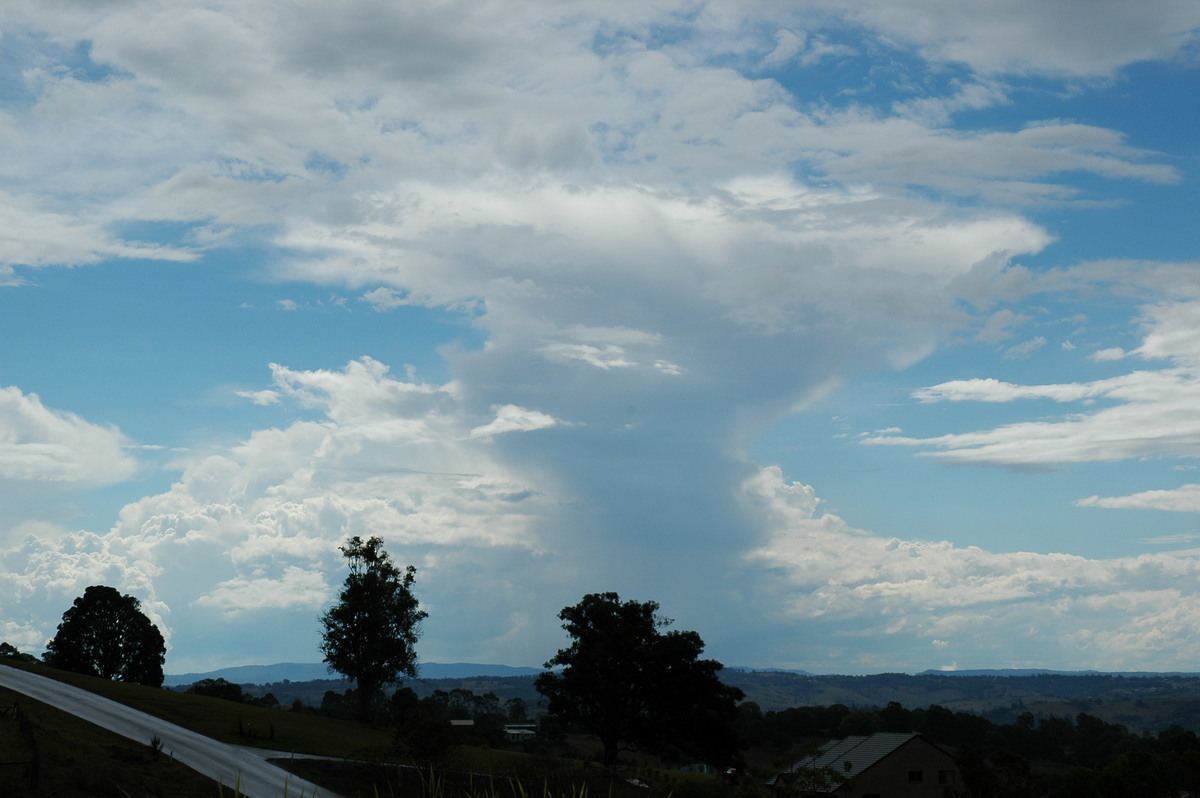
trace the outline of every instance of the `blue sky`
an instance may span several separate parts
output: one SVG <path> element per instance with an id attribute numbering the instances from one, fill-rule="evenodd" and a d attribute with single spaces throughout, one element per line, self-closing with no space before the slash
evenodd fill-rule
<path id="1" fill-rule="evenodd" d="M 168 672 L 318 658 L 318 620 L 345 575 L 337 547 L 348 535 L 379 535 L 396 560 L 418 566 L 417 593 L 429 613 L 418 653 L 426 660 L 540 665 L 565 642 L 555 614 L 590 591 L 655 601 L 724 663 L 851 673 L 987 667 L 1193 671 L 1200 660 L 1200 264 L 1197 222 L 1200 9 L 1192 2 L 955 2 L 940 0 L 757 3 L 309 2 L 288 5 L 140 0 L 102 4 L 17 2 L 0 11 L 0 600 L 0 638 L 39 654 L 71 599 L 98 582 L 136 594 L 169 638 Z"/>

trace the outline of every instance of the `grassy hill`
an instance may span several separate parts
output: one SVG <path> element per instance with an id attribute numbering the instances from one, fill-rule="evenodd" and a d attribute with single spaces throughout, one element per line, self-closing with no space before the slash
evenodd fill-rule
<path id="1" fill-rule="evenodd" d="M 66 682 L 230 744 L 344 759 L 348 761 L 272 760 L 297 774 L 342 795 L 369 798 L 402 794 L 411 798 L 578 798 L 589 793 L 614 798 L 646 798 L 647 794 L 692 798 L 723 798 L 731 793 L 727 784 L 712 776 L 659 770 L 650 759 L 632 757 L 622 772 L 611 772 L 587 760 L 587 741 L 579 737 L 569 756 L 562 757 L 460 746 L 439 762 L 437 774 L 396 767 L 393 730 L 305 712 L 294 712 L 100 679 L 34 665 L 8 664 Z M 158 798 L 211 798 L 234 795 L 228 784 L 224 790 L 144 743 L 128 740 L 14 692 L 0 689 L 0 706 L 19 705 L 32 724 L 41 760 L 36 793 L 29 786 L 29 765 L 0 766 L 0 794 L 7 798 Z M 25 762 L 30 751 L 11 712 L 0 717 L 0 762 Z M 633 776 L 654 787 L 652 793 L 626 783 Z"/>
<path id="2" fill-rule="evenodd" d="M 617 776 L 590 764 L 586 738 L 572 738 L 570 747 L 539 755 L 464 746 L 442 762 L 437 775 L 396 769 L 393 731 L 306 712 L 294 712 L 103 680 L 28 664 L 29 670 L 79 686 L 225 742 L 289 752 L 347 758 L 359 762 L 280 762 L 306 778 L 347 796 L 405 795 L 420 798 L 448 798 L 459 795 L 492 798 L 577 798 L 582 790 L 615 798 L 648 794 L 625 783 L 631 776 L 653 785 L 652 795 L 672 794 L 677 798 L 729 798 L 735 789 L 716 778 L 664 770 L 651 758 L 629 757 L 626 771 Z M 934 704 L 1007 722 L 1024 710 L 1045 717 L 1072 717 L 1080 711 L 1137 730 L 1159 731 L 1173 724 L 1200 731 L 1200 678 L 1188 675 L 1035 674 L 1019 676 L 969 676 L 885 674 L 870 676 L 815 676 L 783 672 L 728 670 L 723 676 L 765 710 L 802 706 L 882 707 L 893 701 L 914 709 Z M 33 723 L 41 760 L 38 796 L 102 798 L 211 798 L 220 794 L 217 785 L 151 749 L 150 742 L 129 741 L 10 691 L 0 690 L 0 708 L 18 704 Z M 520 696 L 536 707 L 531 676 L 425 680 L 411 685 L 421 694 L 464 687 L 478 694 L 493 692 L 502 700 Z M 24 762 L 30 749 L 11 711 L 0 710 L 0 762 Z M 28 765 L 0 765 L 0 794 L 14 798 L 36 795 L 28 789 Z M 345 682 L 282 683 L 277 687 L 310 693 L 318 704 L 325 689 L 345 690 Z"/>
<path id="3" fill-rule="evenodd" d="M 212 798 L 222 794 L 217 783 L 170 759 L 169 752 L 155 752 L 149 743 L 129 740 L 15 692 L 0 688 L 0 707 L 18 706 L 32 725 L 39 761 L 36 793 L 30 787 L 30 764 L 0 766 L 0 795 L 22 798 L 27 795 L 90 798 L 150 798 L 155 795 L 176 798 Z M 352 722 L 302 713 L 287 712 L 96 678 L 28 664 L 26 670 L 69 683 L 227 743 L 304 754 L 376 759 L 391 746 L 391 732 Z M 28 741 L 20 732 L 13 710 L 0 717 L 0 762 L 27 762 L 31 754 Z M 224 795 L 232 796 L 231 785 L 225 785 Z"/>
<path id="4" fill-rule="evenodd" d="M 11 763 L 0 766 L 0 794 L 13 798 L 40 796 L 115 798 L 150 796 L 177 796 L 181 798 L 211 798 L 220 794 L 217 783 L 162 755 L 155 755 L 150 746 L 125 739 L 49 706 L 0 687 L 0 762 Z M 29 739 L 22 734 L 14 707 L 18 707 L 32 729 L 38 760 L 36 782 L 30 760 L 34 754 Z"/>

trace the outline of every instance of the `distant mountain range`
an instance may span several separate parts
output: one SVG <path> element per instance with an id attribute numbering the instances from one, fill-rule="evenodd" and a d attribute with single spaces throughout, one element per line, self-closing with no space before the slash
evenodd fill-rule
<path id="1" fill-rule="evenodd" d="M 325 663 L 279 663 L 270 665 L 250 665 L 225 668 L 203 673 L 190 673 L 166 675 L 163 685 L 169 687 L 192 684 L 203 679 L 222 679 L 237 684 L 269 684 L 287 681 L 297 682 L 333 679 L 339 679 L 338 675 L 330 671 Z M 510 677 L 538 675 L 543 669 L 492 664 L 456 663 L 421 663 L 419 667 L 419 679 L 458 679 L 482 676 L 491 677 Z"/>
<path id="2" fill-rule="evenodd" d="M 1195 677 L 1200 675 L 1194 672 L 1099 671 L 1094 670 L 1078 671 L 1065 671 L 1042 669 L 966 669 L 962 670 L 926 670 L 915 675 L 922 676 L 981 676 L 1004 677 L 1039 676 L 1106 676 L 1132 678 L 1174 677 Z"/>
<path id="3" fill-rule="evenodd" d="M 339 679 L 338 675 L 330 672 L 325 663 L 277 663 L 269 665 L 251 665 L 232 667 L 201 673 L 174 674 L 165 676 L 164 685 L 170 687 L 191 684 L 203 679 L 224 679 L 232 683 L 263 685 L 287 681 L 296 682 Z M 998 677 L 1065 676 L 1163 677 L 1198 677 L 1198 673 L 1164 672 L 1060 671 L 1044 669 L 965 669 L 961 670 L 927 670 L 914 675 L 920 677 Z M 545 669 L 494 664 L 462 663 L 430 663 L 420 663 L 419 678 L 423 680 L 520 677 L 537 675 Z M 740 682 L 736 674 L 754 674 L 831 679 L 836 677 L 824 676 L 801 670 L 729 666 L 724 670 L 730 677 L 727 681 Z"/>

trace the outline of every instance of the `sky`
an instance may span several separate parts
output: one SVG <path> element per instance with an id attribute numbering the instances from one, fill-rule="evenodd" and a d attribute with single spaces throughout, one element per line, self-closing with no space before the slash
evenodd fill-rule
<path id="1" fill-rule="evenodd" d="M 726 665 L 847 673 L 972 668 L 1200 671 L 1200 6 L 1192 0 L 1059 0 L 463 1 L 7 0 L 0 9 L 0 639 L 39 654 L 73 599 L 94 583 L 135 595 L 168 639 L 167 673 L 200 672 L 238 664 L 319 661 L 319 620 L 347 574 L 339 544 L 376 534 L 398 564 L 412 564 L 425 621 L 417 653 L 422 660 L 540 666 L 567 642 L 556 613 L 593 591 L 653 602 Z"/>

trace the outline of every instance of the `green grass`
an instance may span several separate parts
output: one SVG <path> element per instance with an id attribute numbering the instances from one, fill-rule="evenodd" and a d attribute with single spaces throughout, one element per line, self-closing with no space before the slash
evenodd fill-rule
<path id="1" fill-rule="evenodd" d="M 152 740 L 132 741 L 17 693 L 0 688 L 0 706 L 18 703 L 36 725 L 41 761 L 37 793 L 28 792 L 27 766 L 0 766 L 0 794 L 6 798 L 47 798 L 210 798 L 237 796 L 236 785 L 219 785 L 164 755 L 154 755 Z M 345 720 L 239 704 L 224 700 L 111 681 L 35 665 L 23 665 L 7 661 L 11 665 L 82 688 L 224 742 L 281 751 L 344 757 L 376 757 L 390 748 L 393 732 Z M 28 748 L 17 732 L 17 723 L 10 717 L 0 718 L 0 762 L 27 760 Z"/>
<path id="2" fill-rule="evenodd" d="M 432 770 L 388 765 L 384 763 L 356 763 L 314 760 L 296 761 L 292 770 L 301 776 L 351 798 L 545 798 L 740 798 L 741 793 L 731 785 L 718 777 L 630 766 L 613 770 L 595 763 L 463 747 Z M 647 786 L 637 786 L 627 781 L 634 777 Z M 757 791 L 752 789 L 749 794 L 757 798 Z"/>
<path id="3" fill-rule="evenodd" d="M 150 798 L 215 798 L 218 788 L 217 783 L 162 755 L 154 756 L 149 739 L 143 744 L 115 735 L 85 721 L 12 691 L 0 688 L 0 705 L 7 706 L 17 703 L 33 723 L 41 761 L 36 794 L 29 789 L 28 766 L 5 766 L 0 769 L 0 793 L 7 798 Z M 18 733 L 16 720 L 9 714 L 0 719 L 0 762 L 27 761 L 30 749 Z"/>
<path id="4" fill-rule="evenodd" d="M 369 757 L 391 746 L 392 732 L 352 721 L 241 704 L 220 699 L 107 680 L 36 665 L 26 665 L 23 669 L 76 686 L 221 741 L 229 743 L 297 753 L 344 757 Z"/>
<path id="5" fill-rule="evenodd" d="M 617 772 L 587 760 L 586 748 L 567 758 L 465 746 L 455 748 L 432 772 L 396 767 L 392 730 L 319 715 L 244 705 L 220 699 L 110 681 L 34 665 L 7 663 L 90 691 L 222 741 L 280 751 L 362 760 L 346 762 L 297 759 L 276 762 L 296 774 L 348 798 L 672 798 L 731 798 L 736 791 L 719 778 L 657 769 L 645 761 L 632 760 Z M 18 700 L 38 725 L 42 759 L 38 798 L 221 798 L 238 796 L 236 785 L 220 785 L 163 756 L 154 756 L 152 741 L 130 741 L 33 700 L 0 689 L 0 706 Z M 34 794 L 6 786 L 20 776 L 12 769 L 0 768 L 0 797 L 19 798 Z M 0 761 L 6 761 L 6 745 L 19 752 L 20 741 L 4 737 L 13 721 L 0 718 Z M 631 786 L 626 780 L 635 776 L 653 789 Z"/>

